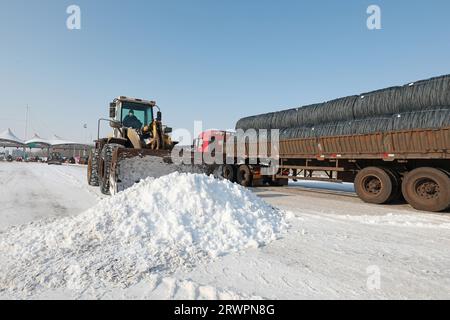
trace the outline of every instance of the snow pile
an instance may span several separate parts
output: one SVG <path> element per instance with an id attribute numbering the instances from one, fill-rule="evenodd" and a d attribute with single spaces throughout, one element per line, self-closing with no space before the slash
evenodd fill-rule
<path id="1" fill-rule="evenodd" d="M 165 275 L 181 268 L 189 268 L 201 262 L 232 252 L 262 245 L 274 240 L 287 227 L 283 213 L 273 208 L 249 191 L 235 184 L 203 175 L 174 173 L 157 179 L 149 178 L 127 190 L 101 202 L 93 208 L 75 217 L 61 219 L 49 222 L 41 222 L 14 228 L 0 235 L 0 291 L 10 290 L 31 293 L 42 288 L 67 288 L 77 290 L 100 287 L 109 282 L 127 287 L 152 274 Z"/>

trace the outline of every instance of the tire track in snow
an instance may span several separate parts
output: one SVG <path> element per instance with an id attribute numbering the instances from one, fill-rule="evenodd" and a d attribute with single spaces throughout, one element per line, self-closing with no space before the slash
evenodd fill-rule
<path id="1" fill-rule="evenodd" d="M 65 178 L 65 180 L 84 192 L 86 191 L 93 195 L 99 200 L 101 200 L 105 198 L 105 196 L 101 194 L 98 188 L 97 187 L 97 191 L 94 191 L 96 187 L 89 186 L 87 182 L 85 180 L 85 184 L 77 178 L 77 176 L 70 174 L 68 170 L 62 170 L 63 167 L 64 169 L 71 168 L 76 168 L 72 166 L 63 166 L 61 167 L 51 167 L 54 171 L 58 172 L 59 175 Z"/>

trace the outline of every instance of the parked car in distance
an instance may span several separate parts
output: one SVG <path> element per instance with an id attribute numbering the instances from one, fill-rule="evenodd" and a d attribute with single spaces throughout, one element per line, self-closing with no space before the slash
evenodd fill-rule
<path id="1" fill-rule="evenodd" d="M 50 165 L 63 165 L 61 164 L 65 161 L 64 160 L 60 153 L 52 153 L 49 157 L 47 161 L 47 164 Z"/>
<path id="2" fill-rule="evenodd" d="M 89 157 L 85 156 L 84 157 L 80 157 L 79 162 L 80 165 L 87 165 L 88 163 L 88 161 Z"/>

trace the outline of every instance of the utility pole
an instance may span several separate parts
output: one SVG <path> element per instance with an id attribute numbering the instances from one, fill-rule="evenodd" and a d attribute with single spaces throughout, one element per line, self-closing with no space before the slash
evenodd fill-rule
<path id="1" fill-rule="evenodd" d="M 86 143 L 87 138 L 88 139 L 87 135 L 87 131 L 88 127 L 86 123 L 83 126 L 83 140 L 82 142 L 83 144 Z"/>
<path id="2" fill-rule="evenodd" d="M 29 106 L 27 103 L 26 110 L 26 114 L 25 129 L 25 141 L 27 140 L 28 128 L 28 120 L 29 110 Z"/>

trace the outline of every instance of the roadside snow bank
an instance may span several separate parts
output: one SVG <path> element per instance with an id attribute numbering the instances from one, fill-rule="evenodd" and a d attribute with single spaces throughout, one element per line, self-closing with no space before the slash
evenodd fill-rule
<path id="1" fill-rule="evenodd" d="M 433 219 L 429 219 L 431 214 L 427 215 L 422 215 L 418 214 L 412 215 L 398 214 L 388 213 L 389 214 L 378 216 L 370 216 L 366 215 L 356 216 L 347 215 L 342 217 L 342 219 L 345 219 L 371 225 L 385 225 L 403 227 L 423 228 L 446 229 L 450 229 L 450 224 L 448 221 L 447 217 L 443 216 L 434 215 Z"/>
<path id="2" fill-rule="evenodd" d="M 101 202 L 93 208 L 77 216 L 48 222 L 41 222 L 14 228 L 0 235 L 0 291 L 11 290 L 30 293 L 41 288 L 54 288 L 65 287 L 77 290 L 101 286 L 106 283 L 119 284 L 126 287 L 151 274 L 168 274 L 180 268 L 191 267 L 198 263 L 227 253 L 263 245 L 275 239 L 287 226 L 282 213 L 267 204 L 248 190 L 224 180 L 219 180 L 203 175 L 174 173 L 157 179 L 149 178 L 127 190 Z"/>

